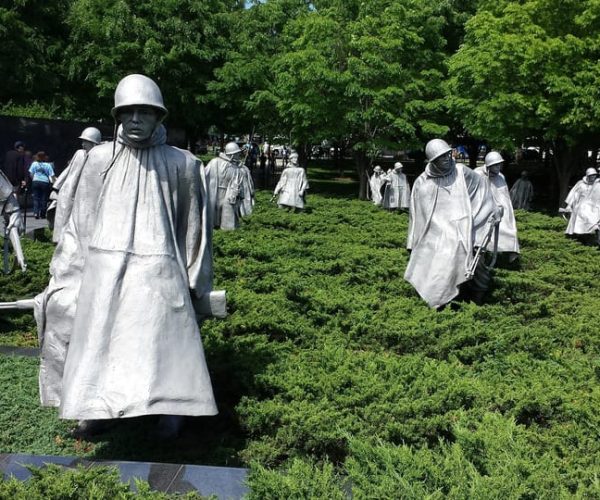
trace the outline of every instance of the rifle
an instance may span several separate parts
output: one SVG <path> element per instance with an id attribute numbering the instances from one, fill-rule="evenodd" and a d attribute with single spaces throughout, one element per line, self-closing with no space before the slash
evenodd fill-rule
<path id="1" fill-rule="evenodd" d="M 569 218 L 568 219 L 567 213 L 570 217 L 571 212 L 565 208 L 559 208 L 558 212 L 562 217 L 564 220 L 568 222 Z"/>
<path id="2" fill-rule="evenodd" d="M 3 245 L 3 270 L 4 274 L 9 274 L 10 272 L 9 257 L 9 248 L 8 246 L 9 236 L 8 232 L 5 227 Z"/>
<path id="3" fill-rule="evenodd" d="M 24 216 L 23 220 L 24 226 L 23 230 L 24 234 L 26 232 L 27 216 L 27 197 L 28 191 L 27 184 L 24 188 L 24 196 L 25 200 L 24 207 Z"/>
<path id="4" fill-rule="evenodd" d="M 492 254 L 492 258 L 489 264 L 484 264 L 487 269 L 490 270 L 494 267 L 497 259 L 499 234 L 499 225 L 504 213 L 503 207 L 498 206 L 499 212 L 499 216 L 497 219 L 494 213 L 488 220 L 489 228 L 483 240 L 478 248 L 471 264 L 468 268 L 465 274 L 468 281 L 473 278 L 480 261 L 484 257 L 484 253 L 493 236 L 494 238 L 494 248 Z"/>
<path id="5" fill-rule="evenodd" d="M 5 310 L 30 310 L 34 309 L 34 305 L 35 301 L 34 299 L 22 299 L 24 300 L 19 300 L 12 302 L 0 302 L 0 311 Z"/>
<path id="6" fill-rule="evenodd" d="M 197 315 L 204 317 L 212 317 L 223 318 L 227 316 L 226 303 L 226 293 L 222 290 L 208 292 L 199 298 L 193 296 L 192 301 Z M 11 302 L 0 302 L 0 311 L 19 310 L 33 310 L 35 305 L 35 299 L 23 299 Z"/>

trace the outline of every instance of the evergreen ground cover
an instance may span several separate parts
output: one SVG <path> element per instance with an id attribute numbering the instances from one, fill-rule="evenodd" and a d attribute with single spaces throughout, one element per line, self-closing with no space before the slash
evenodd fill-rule
<path id="1" fill-rule="evenodd" d="M 220 412 L 218 417 L 192 419 L 180 441 L 170 446 L 157 445 L 149 436 L 153 418 L 124 423 L 95 443 L 76 441 L 66 435 L 71 424 L 59 421 L 55 411 L 38 407 L 36 359 L 0 356 L 0 452 L 77 455 L 104 458 L 251 466 L 251 493 L 255 498 L 342 497 L 351 491 L 357 498 L 587 498 L 600 496 L 600 360 L 600 307 L 600 263 L 598 251 L 563 237 L 564 221 L 556 217 L 517 211 L 522 257 L 516 266 L 501 261 L 486 305 L 459 303 L 438 312 L 429 309 L 402 276 L 409 256 L 404 248 L 408 218 L 406 214 L 391 214 L 362 201 L 310 194 L 306 213 L 290 214 L 269 203 L 269 192 L 259 192 L 255 214 L 236 232 L 215 232 L 215 288 L 227 289 L 230 314 L 226 320 L 204 322 L 202 333 Z M 26 242 L 25 251 L 31 262 L 27 280 L 17 273 L 0 279 L 0 300 L 30 297 L 44 287 L 52 248 L 48 243 Z M 35 342 L 35 326 L 28 314 L 1 316 L 1 342 L 31 344 Z"/>

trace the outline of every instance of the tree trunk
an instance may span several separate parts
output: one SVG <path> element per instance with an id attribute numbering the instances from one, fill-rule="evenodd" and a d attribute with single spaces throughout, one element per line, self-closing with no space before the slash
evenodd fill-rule
<path id="1" fill-rule="evenodd" d="M 298 144 L 296 150 L 298 154 L 298 158 L 299 166 L 300 166 L 306 170 L 307 170 L 308 162 L 308 149 L 310 146 L 306 144 Z"/>
<path id="2" fill-rule="evenodd" d="M 341 148 L 339 143 L 334 141 L 333 145 L 334 149 L 334 155 L 333 159 L 335 168 L 338 172 L 338 177 L 343 177 L 344 175 L 344 168 L 343 163 L 341 160 Z"/>
<path id="3" fill-rule="evenodd" d="M 354 155 L 356 168 L 359 180 L 359 199 L 363 200 L 367 200 L 367 180 L 368 172 L 369 160 L 365 152 L 361 151 L 355 151 Z"/>
<path id="4" fill-rule="evenodd" d="M 467 150 L 469 157 L 469 166 L 472 170 L 473 169 L 477 168 L 477 162 L 479 151 L 479 145 L 476 141 L 472 141 L 468 144 L 467 149 Z"/>
<path id="5" fill-rule="evenodd" d="M 589 162 L 590 166 L 595 168 L 597 164 L 597 160 L 599 149 L 600 148 L 593 148 L 591 151 L 591 158 L 590 156 Z"/>
<path id="6" fill-rule="evenodd" d="M 569 145 L 563 140 L 557 140 L 553 142 L 553 161 L 557 176 L 559 196 L 558 205 L 562 206 L 569 192 L 569 182 L 575 171 L 578 166 L 578 161 L 580 152 L 578 147 Z"/>

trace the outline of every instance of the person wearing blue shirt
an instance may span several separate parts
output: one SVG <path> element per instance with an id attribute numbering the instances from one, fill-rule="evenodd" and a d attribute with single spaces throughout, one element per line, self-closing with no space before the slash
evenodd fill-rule
<path id="1" fill-rule="evenodd" d="M 40 151 L 35 155 L 34 160 L 29 169 L 29 173 L 32 179 L 32 185 L 33 207 L 34 215 L 36 219 L 43 218 L 46 216 L 46 210 L 52 182 L 55 180 L 55 175 L 53 165 L 48 162 L 48 158 L 44 151 Z"/>

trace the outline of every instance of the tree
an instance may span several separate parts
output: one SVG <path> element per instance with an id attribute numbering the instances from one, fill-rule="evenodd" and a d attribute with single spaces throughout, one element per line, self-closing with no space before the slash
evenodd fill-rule
<path id="1" fill-rule="evenodd" d="M 13 5 L 0 7 L 0 66 L 3 70 L 0 82 L 0 101 L 5 109 L 13 107 L 21 108 L 27 105 L 34 105 L 38 113 L 44 110 L 57 109 L 68 100 L 69 88 L 65 85 L 64 54 L 67 45 L 68 29 L 64 22 L 71 0 L 60 0 L 49 2 L 42 0 L 21 0 L 9 3 Z"/>
<path id="2" fill-rule="evenodd" d="M 299 143 L 337 137 L 347 137 L 351 143 L 360 180 L 359 197 L 366 198 L 366 172 L 374 152 L 382 147 L 413 147 L 421 144 L 424 137 L 446 133 L 448 129 L 443 123 L 443 107 L 441 85 L 445 69 L 444 39 L 441 34 L 444 23 L 435 2 L 427 0 L 409 0 L 402 2 L 389 0 L 357 1 L 324 0 L 313 2 L 313 9 L 287 24 L 284 49 L 275 60 L 275 77 L 272 85 L 264 91 L 255 95 L 255 99 L 272 101 L 283 122 Z"/>
<path id="3" fill-rule="evenodd" d="M 214 78 L 208 85 L 208 93 L 205 99 L 219 110 L 215 115 L 215 124 L 222 130 L 238 133 L 259 129 L 271 135 L 289 134 L 289 130 L 282 129 L 282 123 L 274 102 L 265 93 L 271 86 L 277 72 L 274 66 L 274 60 L 283 50 L 283 34 L 288 23 L 309 10 L 311 4 L 305 0 L 271 0 L 266 2 L 256 1 L 250 2 L 247 9 L 233 12 L 228 16 L 227 21 L 231 28 L 231 35 L 223 64 L 215 70 Z"/>
<path id="4" fill-rule="evenodd" d="M 130 73 L 143 73 L 155 79 L 163 92 L 170 113 L 168 119 L 193 135 L 210 125 L 211 117 L 203 100 L 208 82 L 212 77 L 212 72 L 224 56 L 229 29 L 225 22 L 227 13 L 243 7 L 243 2 L 236 0 L 74 0 L 68 21 L 71 28 L 70 78 L 84 85 L 91 85 L 98 98 L 85 104 L 91 116 L 106 117 L 116 85 L 121 78 Z"/>
<path id="5" fill-rule="evenodd" d="M 597 84 L 600 80 L 600 2 L 596 0 L 529 0 L 492 2 L 485 0 L 476 15 L 467 22 L 465 42 L 450 61 L 449 99 L 452 110 L 458 115 L 471 135 L 486 139 L 495 147 L 514 147 L 530 137 L 541 137 L 550 147 L 558 179 L 560 201 L 566 197 L 570 178 L 586 154 L 591 138 L 600 131 L 600 91 Z"/>

